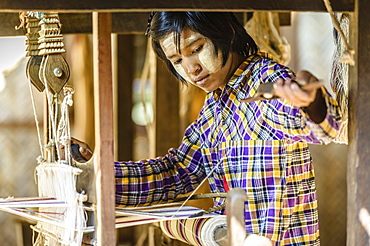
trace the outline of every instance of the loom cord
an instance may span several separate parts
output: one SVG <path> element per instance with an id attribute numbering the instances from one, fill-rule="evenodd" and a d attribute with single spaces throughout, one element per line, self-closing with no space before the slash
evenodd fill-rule
<path id="1" fill-rule="evenodd" d="M 227 195 L 227 193 L 226 192 L 223 192 L 219 193 L 212 193 L 196 194 L 191 197 L 190 200 L 194 200 L 203 199 L 211 198 L 226 197 Z M 172 202 L 179 202 L 187 200 L 188 196 L 189 195 L 180 195 Z"/>
<path id="2" fill-rule="evenodd" d="M 224 201 L 223 203 L 217 206 L 212 207 L 207 210 L 199 212 L 188 217 L 190 218 L 194 218 L 202 216 L 208 214 L 224 209 L 226 207 L 226 203 Z"/>
<path id="3" fill-rule="evenodd" d="M 29 82 L 29 86 L 31 99 L 33 111 L 35 122 L 37 133 L 39 146 L 40 150 L 40 154 L 42 159 L 46 159 L 44 157 L 42 143 L 41 133 L 39 123 L 37 116 L 36 104 L 35 102 L 34 95 L 32 89 L 31 82 Z"/>

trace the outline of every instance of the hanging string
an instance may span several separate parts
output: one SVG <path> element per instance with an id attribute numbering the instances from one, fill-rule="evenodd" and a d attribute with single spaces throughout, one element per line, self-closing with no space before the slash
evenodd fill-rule
<path id="1" fill-rule="evenodd" d="M 56 143 L 57 142 L 65 146 L 64 150 L 65 152 L 64 154 L 67 164 L 71 165 L 71 159 L 67 157 L 71 156 L 70 155 L 70 140 L 71 142 L 70 129 L 69 116 L 68 107 L 71 107 L 73 104 L 72 96 L 74 93 L 74 89 L 70 86 L 66 86 L 63 88 L 64 92 L 64 98 L 61 104 L 61 117 L 59 121 L 56 139 Z M 59 160 L 61 160 L 61 156 L 58 156 Z"/>
<path id="2" fill-rule="evenodd" d="M 43 145 L 42 141 L 40 128 L 39 126 L 39 122 L 37 116 L 36 103 L 35 105 L 34 95 L 32 89 L 31 83 L 29 83 L 29 86 L 31 98 L 33 112 L 36 126 L 37 132 L 38 140 L 40 151 L 41 159 L 44 160 L 45 160 L 44 156 Z"/>

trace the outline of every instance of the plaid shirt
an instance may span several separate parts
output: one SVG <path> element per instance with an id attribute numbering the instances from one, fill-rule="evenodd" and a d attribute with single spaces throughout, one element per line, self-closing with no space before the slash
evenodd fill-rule
<path id="1" fill-rule="evenodd" d="M 211 192 L 225 192 L 226 188 L 242 187 L 247 191 L 248 200 L 245 205 L 246 232 L 263 235 L 271 239 L 275 245 L 319 245 L 318 214 L 313 165 L 307 143 L 316 144 L 329 143 L 337 134 L 341 118 L 336 101 L 327 94 L 326 89 L 322 89 L 327 105 L 327 115 L 323 122 L 315 124 L 302 109 L 294 107 L 286 101 L 277 99 L 245 103 L 240 100 L 254 95 L 261 83 L 273 82 L 280 78 L 294 78 L 294 74 L 287 68 L 274 62 L 263 53 L 249 57 L 237 70 L 224 89 L 208 93 L 203 107 L 197 120 L 186 129 L 182 144 L 176 149 L 170 149 L 167 155 L 153 159 L 144 160 L 137 162 L 116 162 L 116 205 L 121 206 L 136 206 L 140 204 L 147 205 L 162 201 L 172 201 L 177 195 L 192 192 L 207 175 Z M 224 203 L 223 198 L 215 199 L 215 206 Z"/>

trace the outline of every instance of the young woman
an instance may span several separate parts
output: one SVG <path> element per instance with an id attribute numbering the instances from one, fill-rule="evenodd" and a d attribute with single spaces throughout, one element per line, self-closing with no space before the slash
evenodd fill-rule
<path id="1" fill-rule="evenodd" d="M 301 72 L 296 75 L 289 69 L 271 60 L 267 54 L 258 53 L 258 47 L 232 13 L 193 12 L 156 12 L 148 26 L 148 32 L 154 51 L 166 64 L 171 72 L 184 84 L 190 83 L 208 92 L 202 109 L 197 120 L 187 128 L 181 145 L 176 149 L 170 149 L 166 156 L 135 162 L 115 162 L 116 182 L 116 205 L 121 206 L 135 206 L 141 204 L 147 205 L 175 199 L 177 195 L 193 191 L 204 179 L 208 179 L 212 192 L 223 192 L 236 187 L 243 188 L 247 192 L 248 200 L 245 204 L 245 219 L 247 232 L 262 235 L 271 239 L 275 245 L 319 245 L 319 233 L 317 204 L 313 166 L 308 144 L 320 144 L 330 142 L 337 133 L 341 118 L 336 102 L 309 72 Z M 278 99 L 244 102 L 240 100 L 254 96 L 260 85 L 265 83 L 274 83 L 274 91 Z M 214 205 L 223 204 L 224 198 L 217 198 Z M 309 86 L 302 88 L 294 81 L 299 81 Z"/>

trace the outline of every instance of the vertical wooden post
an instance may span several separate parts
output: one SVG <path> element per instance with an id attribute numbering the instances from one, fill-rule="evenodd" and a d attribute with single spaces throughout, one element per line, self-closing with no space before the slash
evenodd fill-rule
<path id="1" fill-rule="evenodd" d="M 245 228 L 245 201 L 247 201 L 247 195 L 244 189 L 239 188 L 235 188 L 230 190 L 227 194 L 226 203 L 227 225 L 228 229 L 228 233 L 229 245 L 243 245 L 247 235 Z"/>
<path id="2" fill-rule="evenodd" d="M 351 44 L 356 52 L 356 66 L 350 69 L 349 90 L 349 147 L 347 164 L 348 176 L 347 180 L 348 184 L 347 233 L 347 245 L 369 245 L 370 238 L 361 220 L 367 220 L 367 230 L 370 227 L 369 222 L 370 218 L 359 212 L 364 211 L 370 212 L 370 197 L 369 193 L 370 187 L 370 148 L 369 144 L 370 134 L 370 72 L 370 51 L 370 44 L 369 40 L 370 34 L 370 2 L 366 0 L 355 0 L 355 11 L 351 19 Z"/>
<path id="3" fill-rule="evenodd" d="M 111 14 L 94 12 L 93 15 L 93 42 L 94 64 L 94 92 L 95 114 L 95 160 L 97 199 L 95 219 L 95 230 L 97 241 L 99 246 L 104 245 L 111 246 L 116 244 L 115 227 L 115 195 L 114 172 L 113 117 L 113 103 L 112 80 L 111 51 Z"/>

